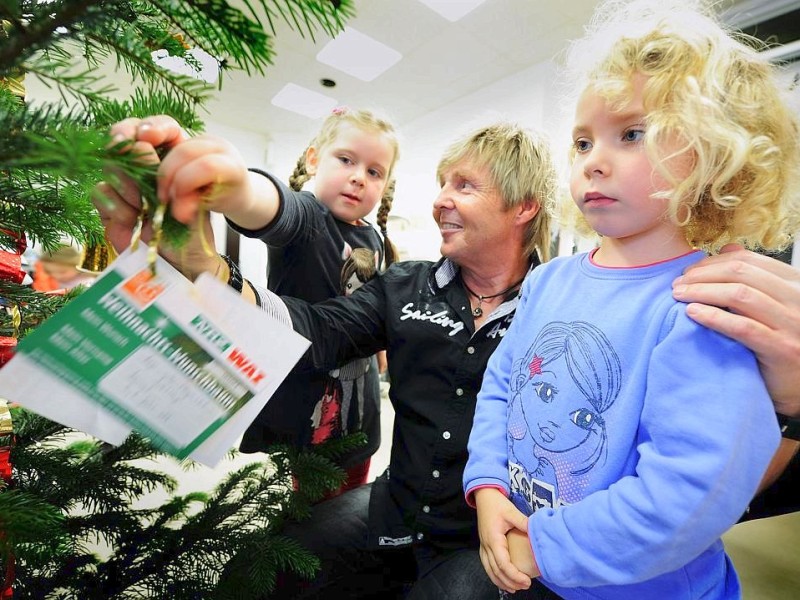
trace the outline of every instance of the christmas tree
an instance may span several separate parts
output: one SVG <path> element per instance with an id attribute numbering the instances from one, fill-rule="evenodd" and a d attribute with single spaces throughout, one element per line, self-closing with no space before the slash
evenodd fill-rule
<path id="1" fill-rule="evenodd" d="M 20 257 L 29 241 L 50 251 L 67 235 L 87 248 L 105 250 L 103 229 L 90 197 L 96 183 L 116 172 L 133 177 L 146 195 L 155 186 L 154 171 L 109 148 L 108 125 L 125 117 L 170 113 L 189 131 L 203 130 L 197 111 L 215 90 L 196 78 L 161 69 L 152 60 L 156 49 L 198 67 L 192 48 L 218 58 L 221 85 L 229 69 L 262 75 L 273 59 L 271 43 L 276 20 L 284 21 L 305 38 L 320 30 L 334 36 L 354 10 L 349 0 L 278 0 L 240 3 L 241 9 L 220 0 L 36 0 L 22 1 L 0 0 L 0 116 L 0 366 L 9 360 L 18 341 L 79 294 L 79 290 L 62 295 L 38 294 L 22 283 L 24 274 Z M 134 433 L 120 446 L 113 447 L 18 407 L 8 408 L 0 404 L 0 597 L 104 599 L 121 598 L 261 598 L 269 595 L 279 574 L 288 570 L 310 577 L 318 564 L 315 558 L 279 532 L 285 519 L 306 517 L 311 502 L 342 483 L 343 474 L 330 459 L 360 441 L 350 438 L 314 453 L 276 447 L 267 462 L 246 465 L 229 474 L 211 491 L 177 495 L 175 479 L 147 465 L 159 452 Z M 95 73 L 98 64 L 112 60 L 129 74 L 135 92 L 125 100 L 114 99 Z M 65 102 L 35 105 L 25 99 L 25 78 L 35 77 L 58 90 Z M 163 236 L 178 245 L 184 228 L 168 221 Z M 141 502 L 155 491 L 168 498 L 153 508 Z M 298 481 L 300 492 L 292 491 L 292 476 Z"/>

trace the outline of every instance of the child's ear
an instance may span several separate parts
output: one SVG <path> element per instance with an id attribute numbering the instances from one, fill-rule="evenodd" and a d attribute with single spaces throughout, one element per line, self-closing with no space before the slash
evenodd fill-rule
<path id="1" fill-rule="evenodd" d="M 305 163 L 306 173 L 309 175 L 314 175 L 317 169 L 319 159 L 319 155 L 315 147 L 309 146 L 306 151 L 305 159 Z"/>

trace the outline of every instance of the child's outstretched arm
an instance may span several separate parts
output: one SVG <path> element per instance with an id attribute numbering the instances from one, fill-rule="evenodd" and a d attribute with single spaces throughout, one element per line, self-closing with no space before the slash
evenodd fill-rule
<path id="1" fill-rule="evenodd" d="M 278 190 L 268 178 L 248 170 L 244 160 L 236 148 L 225 139 L 213 136 L 204 135 L 189 139 L 170 150 L 163 159 L 158 172 L 158 195 L 160 201 L 169 203 L 171 211 L 176 220 L 189 224 L 195 220 L 201 207 L 212 211 L 219 212 L 241 227 L 247 229 L 260 229 L 268 225 L 277 214 L 279 206 Z"/>
<path id="2" fill-rule="evenodd" d="M 480 542 L 480 558 L 485 570 L 494 584 L 505 591 L 510 593 L 529 588 L 531 583 L 530 576 L 518 568 L 517 562 L 513 560 L 507 538 L 508 532 L 518 530 L 527 530 L 527 517 L 516 508 L 499 489 L 492 487 L 484 487 L 476 490 L 473 496 L 477 511 Z M 535 564 L 530 544 L 526 542 L 531 561 Z M 515 552 L 519 557 L 518 546 L 515 539 Z"/>

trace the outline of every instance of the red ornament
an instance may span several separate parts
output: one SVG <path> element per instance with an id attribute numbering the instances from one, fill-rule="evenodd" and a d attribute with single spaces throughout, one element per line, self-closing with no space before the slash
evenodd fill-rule
<path id="1" fill-rule="evenodd" d="M 0 600 L 5 600 L 13 597 L 13 592 L 12 585 L 14 578 L 14 568 L 15 564 L 13 556 L 10 556 L 5 566 L 4 573 L 0 572 Z M 5 484 L 9 487 L 12 483 L 12 469 L 10 458 L 12 446 L 8 446 L 0 447 L 0 476 Z M 10 441 L 9 444 L 13 443 L 13 431 L 10 414 L 7 403 L 4 401 L 0 400 L 0 435 L 7 436 Z M 0 530 L 0 538 L 4 535 L 2 530 Z"/>
<path id="2" fill-rule="evenodd" d="M 27 247 L 26 239 L 23 233 L 18 233 L 7 230 L 1 230 L 14 239 L 13 247 L 9 249 L 0 248 L 0 279 L 17 283 L 22 283 L 25 277 L 26 273 L 22 268 L 21 263 L 22 255 Z"/>
<path id="3" fill-rule="evenodd" d="M 12 337 L 0 336 L 0 367 L 6 364 L 14 355 L 17 344 L 17 339 Z"/>

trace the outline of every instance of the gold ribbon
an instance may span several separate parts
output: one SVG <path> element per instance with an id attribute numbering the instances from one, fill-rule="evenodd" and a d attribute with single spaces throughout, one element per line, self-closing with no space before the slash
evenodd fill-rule
<path id="1" fill-rule="evenodd" d="M 147 258 L 147 262 L 150 269 L 151 275 L 155 276 L 156 272 L 156 262 L 158 254 L 158 246 L 162 237 L 163 222 L 166 208 L 166 204 L 159 203 L 154 212 L 152 224 L 153 234 L 148 246 Z"/>
<path id="2" fill-rule="evenodd" d="M 137 250 L 145 220 L 148 212 L 149 204 L 146 198 L 141 197 L 141 209 L 137 219 L 137 221 L 132 232 L 131 242 L 130 246 L 133 251 Z"/>
<path id="3" fill-rule="evenodd" d="M 159 203 L 154 211 L 152 221 L 152 228 L 153 234 L 151 239 L 148 244 L 147 261 L 152 276 L 156 274 L 156 263 L 158 252 L 158 246 L 162 237 L 163 223 L 167 204 Z M 131 243 L 131 248 L 133 251 L 137 250 L 146 218 L 149 210 L 149 203 L 146 198 L 142 197 L 141 202 L 142 207 L 132 234 Z"/>
<path id="4" fill-rule="evenodd" d="M 21 325 L 21 314 L 17 305 L 15 304 L 6 307 L 7 314 L 9 314 L 11 318 L 11 322 L 13 327 L 13 333 L 12 337 L 16 339 L 19 337 L 19 329 Z"/>
<path id="5" fill-rule="evenodd" d="M 0 398 L 0 435 L 8 435 L 13 433 L 13 425 L 10 411 L 7 400 Z"/>

